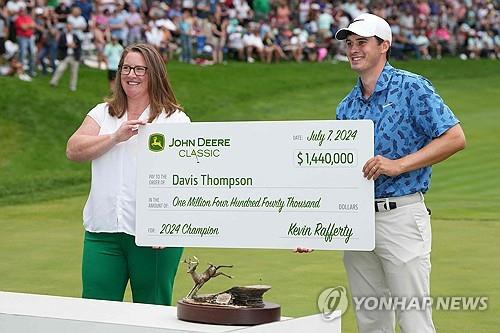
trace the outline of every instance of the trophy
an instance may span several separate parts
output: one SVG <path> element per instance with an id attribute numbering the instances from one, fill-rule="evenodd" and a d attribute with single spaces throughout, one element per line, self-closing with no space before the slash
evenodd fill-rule
<path id="1" fill-rule="evenodd" d="M 280 305 L 263 301 L 263 294 L 269 290 L 272 286 L 262 285 L 236 286 L 222 292 L 212 294 L 196 295 L 200 288 L 208 281 L 213 278 L 221 275 L 231 279 L 233 277 L 219 270 L 223 268 L 232 268 L 234 265 L 215 265 L 210 263 L 207 269 L 201 273 L 195 272 L 199 264 L 199 260 L 194 256 L 192 260 L 189 258 L 182 261 L 188 265 L 187 273 L 191 275 L 194 285 L 187 296 L 177 302 L 177 317 L 182 320 L 202 323 L 226 325 L 254 325 L 272 322 L 280 320 L 281 314 Z"/>

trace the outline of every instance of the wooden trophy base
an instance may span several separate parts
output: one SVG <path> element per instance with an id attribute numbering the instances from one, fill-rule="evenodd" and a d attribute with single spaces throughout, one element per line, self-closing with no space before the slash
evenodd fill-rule
<path id="1" fill-rule="evenodd" d="M 264 302 L 265 306 L 260 308 L 231 307 L 227 306 L 210 305 L 189 303 L 182 300 L 177 301 L 177 315 L 178 319 L 186 321 L 211 324 L 226 325 L 255 325 L 279 321 L 281 317 L 281 307 L 277 304 Z"/>

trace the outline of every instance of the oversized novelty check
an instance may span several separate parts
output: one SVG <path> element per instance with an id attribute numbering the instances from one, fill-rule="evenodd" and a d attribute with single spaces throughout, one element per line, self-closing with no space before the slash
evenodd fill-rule
<path id="1" fill-rule="evenodd" d="M 141 127 L 138 136 L 137 175 L 137 211 L 136 244 L 146 246 L 227 247 L 238 248 L 294 248 L 298 246 L 318 249 L 341 250 L 372 250 L 374 246 L 374 203 L 373 182 L 365 179 L 362 172 L 363 165 L 373 154 L 373 122 L 365 120 L 352 121 L 301 121 L 198 123 L 184 124 L 152 124 Z"/>

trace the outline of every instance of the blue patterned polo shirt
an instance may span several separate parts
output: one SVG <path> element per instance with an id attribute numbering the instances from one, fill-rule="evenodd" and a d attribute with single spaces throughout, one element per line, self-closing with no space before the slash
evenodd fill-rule
<path id="1" fill-rule="evenodd" d="M 373 94 L 367 99 L 363 98 L 360 78 L 354 88 L 341 102 L 337 107 L 336 116 L 338 120 L 359 119 L 371 119 L 374 123 L 374 153 L 390 159 L 397 159 L 417 151 L 458 123 L 459 121 L 437 93 L 430 82 L 421 76 L 405 71 L 396 69 L 387 63 L 377 81 Z M 429 189 L 431 177 L 431 167 L 425 167 L 393 177 L 382 175 L 375 181 L 375 197 L 380 198 L 407 195 L 420 191 L 424 193 Z"/>

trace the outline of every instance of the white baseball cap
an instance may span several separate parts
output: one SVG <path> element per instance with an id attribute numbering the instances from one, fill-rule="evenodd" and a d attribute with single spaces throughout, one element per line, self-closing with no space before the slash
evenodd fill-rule
<path id="1" fill-rule="evenodd" d="M 351 32 L 357 35 L 364 37 L 371 37 L 375 36 L 388 41 L 392 45 L 392 34 L 391 29 L 388 23 L 382 18 L 378 16 L 368 13 L 364 13 L 355 18 L 349 25 L 349 27 L 338 30 L 335 36 L 336 40 L 345 40 L 349 32 Z"/>

